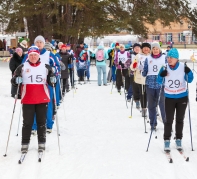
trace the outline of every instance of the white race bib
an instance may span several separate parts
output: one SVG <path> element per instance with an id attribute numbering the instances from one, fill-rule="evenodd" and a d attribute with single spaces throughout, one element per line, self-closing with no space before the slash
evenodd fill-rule
<path id="1" fill-rule="evenodd" d="M 144 67 L 144 65 L 146 58 L 148 58 L 150 55 L 147 56 L 142 54 L 139 54 L 138 57 L 138 68 L 140 64 L 141 65 Z"/>
<path id="2" fill-rule="evenodd" d="M 184 64 L 183 63 L 179 63 L 179 65 L 177 69 L 175 70 L 171 70 L 168 64 L 167 66 L 167 70 L 168 74 L 165 78 L 165 87 L 164 89 L 165 93 L 170 94 L 179 94 L 185 92 L 186 92 L 187 88 L 186 90 L 186 83 L 184 78 L 185 76 L 184 68 Z"/>
<path id="3" fill-rule="evenodd" d="M 156 59 L 151 57 L 150 55 L 147 59 L 148 59 L 148 72 L 147 76 L 154 75 L 158 75 L 159 72 L 162 66 L 165 66 L 165 60 L 166 62 L 165 57 L 165 55 L 160 56 L 162 57 Z"/>
<path id="4" fill-rule="evenodd" d="M 46 80 L 48 71 L 47 70 L 44 63 L 40 63 L 38 66 L 34 67 L 29 64 L 29 62 L 25 62 L 23 68 L 22 76 L 23 80 L 23 84 L 46 84 Z"/>
<path id="5" fill-rule="evenodd" d="M 125 51 L 122 55 L 119 51 L 118 54 L 118 62 L 120 62 L 120 61 L 124 64 L 128 59 L 127 55 L 127 51 Z"/>
<path id="6" fill-rule="evenodd" d="M 46 51 L 44 54 L 40 55 L 40 61 L 45 64 L 50 64 L 50 51 Z"/>

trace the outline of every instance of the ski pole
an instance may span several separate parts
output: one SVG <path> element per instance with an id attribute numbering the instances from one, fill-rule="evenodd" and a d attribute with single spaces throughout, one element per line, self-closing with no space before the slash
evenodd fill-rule
<path id="1" fill-rule="evenodd" d="M 144 90 L 144 86 L 145 85 L 141 84 L 142 90 L 142 97 L 144 110 L 144 121 L 145 133 L 147 133 L 146 128 L 145 114 L 145 109 L 146 111 L 145 104 L 145 99 Z M 143 115 L 143 111 L 142 109 L 142 113 Z"/>
<path id="2" fill-rule="evenodd" d="M 163 79 L 160 90 L 158 99 L 157 104 L 158 106 L 160 99 L 161 93 L 164 80 L 164 77 Z M 152 135 L 153 131 L 152 127 L 151 130 L 151 131 L 148 144 L 146 152 L 148 152 L 149 147 Z M 153 123 L 153 127 L 155 125 L 157 117 L 156 116 Z M 154 137 L 157 138 L 157 137 L 158 136 Z"/>
<path id="3" fill-rule="evenodd" d="M 21 114 L 22 104 L 20 108 L 19 118 L 17 131 L 17 135 L 15 136 L 18 136 L 19 128 L 21 116 Z"/>
<path id="4" fill-rule="evenodd" d="M 20 84 L 18 84 L 17 91 L 16 96 L 15 94 L 15 99 L 13 111 L 11 121 L 9 132 L 8 137 L 6 148 L 5 154 L 4 157 L 8 156 L 7 155 L 7 151 L 10 137 L 11 130 L 14 116 L 16 104 L 18 97 L 19 90 Z"/>
<path id="5" fill-rule="evenodd" d="M 131 116 L 128 117 L 131 118 L 132 118 L 132 114 L 133 102 L 133 98 L 132 96 L 131 107 Z"/>
<path id="6" fill-rule="evenodd" d="M 60 77 L 58 77 L 59 79 L 60 89 L 60 93 L 62 97 L 63 107 L 64 115 L 65 120 L 66 119 L 65 110 L 64 102 L 64 98 L 62 94 L 62 90 Z"/>
<path id="7" fill-rule="evenodd" d="M 54 99 L 55 107 L 56 115 L 55 116 L 56 120 L 57 134 L 58 141 L 59 153 L 60 155 L 60 144 L 59 135 L 60 137 L 59 129 L 58 116 L 57 107 L 56 100 L 56 96 L 55 87 L 53 83 L 53 87 Z"/>
<path id="8" fill-rule="evenodd" d="M 128 108 L 126 96 L 125 90 L 126 80 L 124 80 L 123 79 L 122 66 L 121 69 L 122 82 L 124 85 L 124 92 L 126 104 L 127 109 Z M 125 83 L 123 82 L 125 81 Z M 125 78 L 124 77 L 124 79 L 125 79 Z"/>
<path id="9" fill-rule="evenodd" d="M 192 132 L 191 118 L 190 110 L 190 106 L 189 95 L 189 91 L 188 78 L 188 74 L 186 74 L 187 78 L 187 84 L 188 98 L 188 108 L 189 118 L 190 132 L 191 146 L 192 151 L 194 151 L 193 146 Z M 185 66 L 188 66 L 186 64 L 185 62 Z"/>

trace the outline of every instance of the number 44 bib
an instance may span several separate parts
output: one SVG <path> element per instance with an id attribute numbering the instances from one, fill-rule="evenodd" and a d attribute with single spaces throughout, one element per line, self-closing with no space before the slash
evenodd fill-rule
<path id="1" fill-rule="evenodd" d="M 179 94 L 185 92 L 186 92 L 186 83 L 184 78 L 185 76 L 184 69 L 184 65 L 183 63 L 179 63 L 179 65 L 177 69 L 175 70 L 171 70 L 169 66 L 167 64 L 167 70 L 168 74 L 165 78 L 165 87 L 164 89 L 165 93 L 170 94 Z"/>
<path id="2" fill-rule="evenodd" d="M 35 67 L 30 65 L 29 62 L 25 62 L 23 68 L 22 76 L 23 80 L 23 84 L 46 84 L 47 70 L 44 63 L 40 63 L 39 65 Z"/>

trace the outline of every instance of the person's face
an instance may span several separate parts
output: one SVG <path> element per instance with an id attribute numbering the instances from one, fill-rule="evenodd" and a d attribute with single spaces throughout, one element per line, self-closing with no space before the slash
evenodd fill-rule
<path id="1" fill-rule="evenodd" d="M 141 48 L 138 46 L 137 45 L 134 49 L 134 52 L 138 54 L 139 53 L 140 53 Z"/>
<path id="2" fill-rule="evenodd" d="M 41 51 L 44 47 L 44 43 L 43 42 L 39 40 L 40 41 L 36 41 L 35 44 Z"/>
<path id="3" fill-rule="evenodd" d="M 160 53 L 160 49 L 158 47 L 154 47 L 152 50 L 153 55 L 158 55 Z"/>
<path id="4" fill-rule="evenodd" d="M 17 54 L 21 57 L 23 53 L 22 51 L 18 51 Z"/>
<path id="5" fill-rule="evenodd" d="M 143 53 L 145 54 L 149 54 L 150 52 L 150 48 L 146 47 L 145 46 L 142 50 Z"/>
<path id="6" fill-rule="evenodd" d="M 64 47 L 60 49 L 62 50 L 61 51 L 64 53 L 68 50 L 66 49 L 68 48 Z"/>
<path id="7" fill-rule="evenodd" d="M 84 56 L 82 56 L 81 59 L 84 60 Z"/>
<path id="8" fill-rule="evenodd" d="M 170 50 L 170 47 L 168 47 L 167 50 Z"/>
<path id="9" fill-rule="evenodd" d="M 39 54 L 35 53 L 31 53 L 27 56 L 29 57 L 29 61 L 34 64 L 39 60 Z"/>
<path id="10" fill-rule="evenodd" d="M 80 44 L 80 47 L 83 48 L 84 46 L 84 44 Z"/>
<path id="11" fill-rule="evenodd" d="M 58 45 L 58 48 L 61 49 L 62 45 Z"/>
<path id="12" fill-rule="evenodd" d="M 70 50 L 72 48 L 69 46 L 67 46 L 67 50 Z"/>
<path id="13" fill-rule="evenodd" d="M 175 58 L 171 57 L 167 57 L 168 63 L 169 65 L 174 66 L 176 65 L 174 64 L 176 64 L 178 60 Z"/>
<path id="14" fill-rule="evenodd" d="M 124 47 L 121 46 L 120 49 L 120 51 L 124 51 L 125 50 Z"/>

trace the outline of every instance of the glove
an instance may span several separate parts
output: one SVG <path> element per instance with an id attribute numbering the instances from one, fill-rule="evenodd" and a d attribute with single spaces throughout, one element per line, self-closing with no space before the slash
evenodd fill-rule
<path id="1" fill-rule="evenodd" d="M 15 83 L 18 84 L 22 83 L 22 77 L 19 76 L 15 78 Z"/>
<path id="2" fill-rule="evenodd" d="M 22 64 L 18 66 L 14 73 L 15 76 L 21 76 L 22 69 L 24 65 L 25 64 Z"/>
<path id="3" fill-rule="evenodd" d="M 45 64 L 45 66 L 48 70 L 50 72 L 55 73 L 55 68 L 50 66 L 51 65 Z"/>
<path id="4" fill-rule="evenodd" d="M 184 72 L 187 74 L 191 71 L 189 67 L 187 66 L 185 66 Z"/>
<path id="5" fill-rule="evenodd" d="M 57 80 L 55 76 L 51 76 L 50 79 L 50 83 L 52 84 L 54 84 L 58 81 Z"/>
<path id="6" fill-rule="evenodd" d="M 136 68 L 137 66 L 137 62 L 134 62 L 133 64 L 133 68 Z"/>
<path id="7" fill-rule="evenodd" d="M 124 67 L 124 63 L 123 65 L 122 61 L 120 61 L 119 64 L 123 69 Z"/>
<path id="8" fill-rule="evenodd" d="M 163 77 L 167 76 L 167 70 L 165 70 L 167 69 L 163 70 L 160 74 L 161 77 Z"/>
<path id="9" fill-rule="evenodd" d="M 139 65 L 138 69 L 141 71 L 143 71 L 144 68 L 143 65 Z"/>

